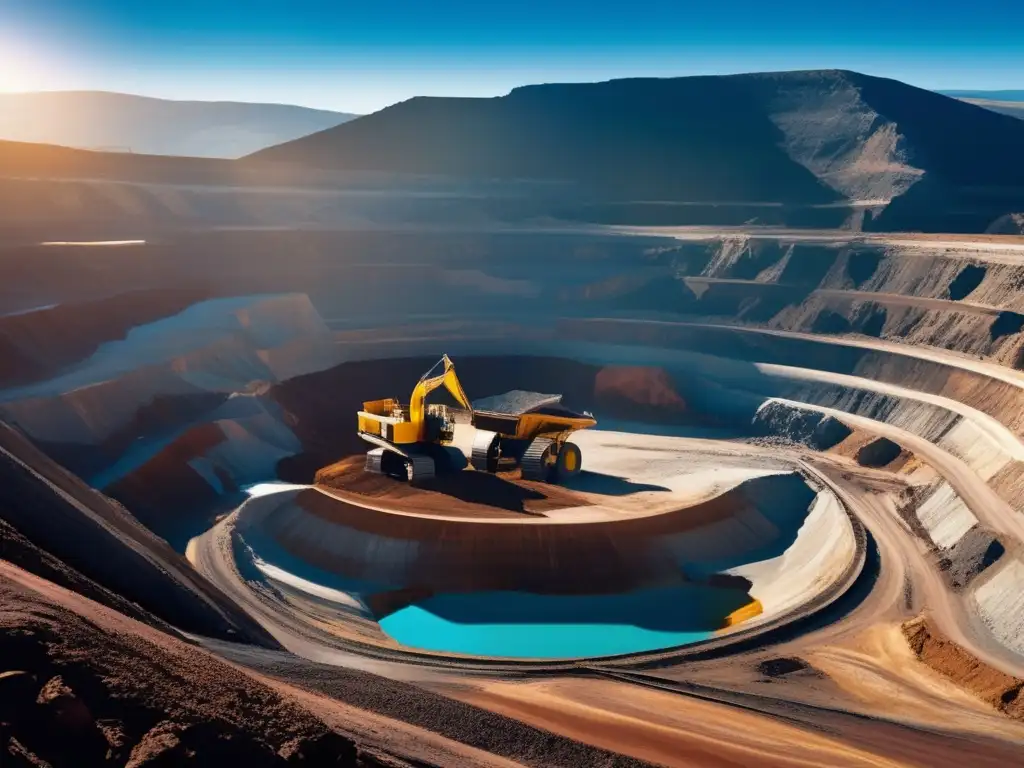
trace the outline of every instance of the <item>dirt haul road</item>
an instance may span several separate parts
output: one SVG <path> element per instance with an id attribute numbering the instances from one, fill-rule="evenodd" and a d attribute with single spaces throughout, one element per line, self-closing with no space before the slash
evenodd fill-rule
<path id="1" fill-rule="evenodd" d="M 828 754 L 830 765 L 943 765 L 950 751 L 969 749 L 979 765 L 998 765 L 1014 753 L 1000 740 L 1023 740 L 1024 730 L 914 662 L 894 627 L 927 604 L 948 634 L 967 648 L 974 640 L 968 631 L 961 632 L 961 605 L 950 598 L 934 567 L 906 531 L 884 491 L 892 481 L 876 471 L 868 484 L 842 478 L 856 469 L 852 463 L 817 461 L 809 466 L 867 524 L 879 551 L 879 569 L 867 596 L 839 620 L 779 645 L 767 644 L 715 661 L 674 665 L 668 659 L 637 677 L 614 677 L 602 682 L 562 677 L 567 671 L 550 670 L 551 682 L 505 682 L 499 669 L 474 673 L 370 658 L 343 650 L 329 633 L 315 633 L 298 622 L 290 604 L 276 605 L 252 594 L 233 569 L 227 537 L 199 542 L 192 552 L 199 568 L 239 599 L 281 643 L 294 653 L 321 662 L 369 671 L 445 694 L 565 736 L 663 765 L 736 765 L 755 754 L 767 765 L 802 766 L 815 755 Z M 830 673 L 824 682 L 815 676 L 773 682 L 784 691 L 758 690 L 756 668 L 765 657 L 796 656 L 811 659 Z M 897 690 L 899 704 L 887 704 L 888 723 L 874 721 L 873 708 Z M 247 665 L 281 670 L 265 658 L 240 657 Z M 299 667 L 286 675 L 307 688 L 311 684 Z M 934 732 L 942 723 L 957 722 L 956 736 Z M 602 673 L 602 664 L 590 664 L 587 676 Z M 743 718 L 745 728 L 722 727 Z M 829 723 L 830 734 L 819 731 L 821 722 Z M 881 653 L 869 645 L 882 642 Z M 610 674 L 624 674 L 619 664 Z"/>
<path id="2" fill-rule="evenodd" d="M 617 536 L 621 544 L 668 526 L 667 533 L 681 525 L 679 536 L 708 538 L 706 545 L 723 554 L 729 549 L 716 529 L 733 530 L 735 525 L 757 524 L 758 511 L 740 506 L 734 512 L 720 502 L 744 484 L 774 477 L 792 478 L 793 464 L 775 457 L 773 449 L 734 442 L 589 430 L 576 437 L 586 453 L 590 475 L 583 476 L 579 495 L 593 502 L 585 507 L 554 510 L 539 516 L 521 516 L 519 528 L 545 527 L 539 540 L 531 534 L 523 543 L 531 546 L 548 536 L 553 546 L 584 547 L 583 530 L 602 536 L 606 525 L 623 526 Z M 384 667 L 353 657 L 353 650 L 366 654 L 365 640 L 375 640 L 375 657 L 432 661 L 428 657 L 398 653 L 396 645 L 356 616 L 361 607 L 342 592 L 309 584 L 301 577 L 259 565 L 274 585 L 252 588 L 252 558 L 261 556 L 248 549 L 252 541 L 265 541 L 264 520 L 287 513 L 289 536 L 295 539 L 302 525 L 313 525 L 309 533 L 321 542 L 333 534 L 297 502 L 312 490 L 285 485 L 267 488 L 269 493 L 251 498 L 232 514 L 189 544 L 186 555 L 201 573 L 223 589 L 282 645 L 296 654 L 317 662 L 353 665 L 380 672 Z M 408 517 L 416 530 L 424 526 L 424 548 L 432 539 L 448 540 L 462 524 L 486 537 L 486 527 L 517 524 L 508 517 L 468 518 L 409 512 L 392 502 L 364 501 L 352 494 L 332 492 L 327 512 L 339 519 L 354 511 L 382 523 L 381 534 Z M 786 610 L 811 600 L 844 573 L 853 549 L 836 548 L 833 558 L 821 561 L 822 575 L 805 583 L 786 598 Z M 823 506 L 818 516 L 838 515 L 838 522 L 809 535 L 833 537 L 851 528 L 840 507 Z M 328 612 L 320 603 L 306 611 L 306 599 L 294 599 L 296 590 L 321 597 L 336 606 Z M 391 545 L 383 538 L 366 542 L 381 558 Z M 626 483 L 631 494 L 607 496 L 599 491 Z M 832 545 L 824 539 L 817 544 L 801 543 L 808 550 L 832 552 Z M 637 549 L 639 576 L 649 571 Z M 419 675 L 414 669 L 396 671 L 402 679 Z M 732 546 L 741 557 L 746 534 Z M 772 578 L 770 570 L 765 576 L 751 576 L 757 585 Z M 601 474 L 617 466 L 623 478 Z M 748 523 L 731 522 L 732 514 L 742 515 Z M 358 552 L 336 556 L 349 562 Z M 342 631 L 345 626 L 356 624 L 355 632 Z M 453 533 L 430 533 L 443 527 Z M 405 549 L 421 558 L 425 552 Z M 802 542 L 795 528 L 790 535 Z M 659 485 L 644 482 L 658 477 Z M 764 619 L 772 611 L 768 603 Z M 372 566 L 379 574 L 379 561 Z M 476 552 L 469 539 L 466 546 Z"/>

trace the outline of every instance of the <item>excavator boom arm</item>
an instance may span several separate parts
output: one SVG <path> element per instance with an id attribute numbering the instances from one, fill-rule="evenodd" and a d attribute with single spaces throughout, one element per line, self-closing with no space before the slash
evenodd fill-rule
<path id="1" fill-rule="evenodd" d="M 461 406 L 472 412 L 472 406 L 461 385 L 456 373 L 454 365 L 448 356 L 444 355 L 439 362 L 419 381 L 414 389 L 410 399 L 409 416 L 411 421 L 422 432 L 424 428 L 426 409 L 425 399 L 428 395 L 439 387 L 444 386 Z M 443 366 L 443 373 L 432 376 L 428 375 L 439 366 Z"/>

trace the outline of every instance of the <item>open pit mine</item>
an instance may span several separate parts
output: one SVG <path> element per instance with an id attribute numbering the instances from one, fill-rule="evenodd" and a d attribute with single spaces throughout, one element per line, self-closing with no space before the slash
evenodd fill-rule
<path id="1" fill-rule="evenodd" d="M 505 215 L 519 203 L 480 207 L 480 190 L 375 187 L 360 176 L 341 192 L 196 181 L 90 172 L 91 182 L 30 176 L 20 167 L 2 189 L 44 212 L 6 222 L 0 278 L 0 765 L 504 766 L 1019 766 L 1024 738 L 1024 244 L 1020 235 L 865 231 L 863 217 L 828 230 L 777 225 L 645 226 Z M 988 112 L 982 117 L 1007 134 L 1021 129 Z M 344 208 L 352 217 L 309 222 Z M 900 192 L 919 177 L 904 168 Z"/>
<path id="2" fill-rule="evenodd" d="M 1024 242 L 983 240 L 681 231 L 436 236 L 429 264 L 407 263 L 416 235 L 363 236 L 335 267 L 332 284 L 270 293 L 278 274 L 246 274 L 252 293 L 221 296 L 247 266 L 228 254 L 202 289 L 135 287 L 97 298 L 75 271 L 102 269 L 122 280 L 149 260 L 156 266 L 174 246 L 37 246 L 36 258 L 58 264 L 62 282 L 43 282 L 27 308 L 0 318 L 6 350 L 2 392 L 4 524 L 20 544 L 5 543 L 4 591 L 22 601 L 54 601 L 84 617 L 111 612 L 43 582 L 59 559 L 64 588 L 88 579 L 86 596 L 176 636 L 174 651 L 224 659 L 319 710 L 346 701 L 344 731 L 381 749 L 389 743 L 367 723 L 397 720 L 395 738 L 438 762 L 472 760 L 468 748 L 528 763 L 618 765 L 624 758 L 657 764 L 738 764 L 754 748 L 771 764 L 938 765 L 968 752 L 979 765 L 1012 763 L 1024 731 L 1024 585 L 1021 415 Z M 403 402 L 441 351 L 455 361 L 462 405 L 441 386 L 423 399 L 445 405 L 454 422 L 448 450 L 463 462 L 424 479 L 366 470 L 375 445 L 360 438 L 358 413 L 385 393 Z M 474 468 L 474 442 L 500 395 L 518 392 L 529 407 L 593 416 L 593 426 L 567 435 L 583 471 L 530 479 L 517 461 Z M 368 285 L 403 298 L 401 311 L 350 315 Z M 184 284 L 201 273 L 183 250 L 174 280 Z M 487 249 L 519 253 L 516 260 L 480 259 Z M 554 737 L 559 748 L 540 759 L 539 745 Z M 411 742 L 401 727 L 431 732 Z"/>

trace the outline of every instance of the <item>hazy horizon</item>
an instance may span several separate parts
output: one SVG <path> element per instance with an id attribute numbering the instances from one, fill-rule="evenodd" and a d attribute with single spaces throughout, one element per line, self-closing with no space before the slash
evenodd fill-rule
<path id="1" fill-rule="evenodd" d="M 1019 54 L 1019 30 L 1024 22 L 1024 4 L 997 0 L 965 6 L 952 0 L 905 3 L 878 16 L 803 0 L 780 7 L 744 0 L 686 9 L 664 0 L 646 0 L 621 10 L 593 9 L 582 3 L 493 3 L 484 7 L 453 0 L 433 4 L 393 3 L 386 8 L 349 7 L 320 0 L 298 0 L 288 5 L 259 0 L 244 5 L 183 0 L 127 7 L 116 0 L 4 0 L 0 14 L 0 92 L 96 90 L 178 100 L 271 103 L 364 114 L 415 96 L 500 96 L 518 86 L 543 82 L 589 82 L 628 77 L 665 77 L 808 69 L 847 69 L 896 79 L 931 90 L 999 90 L 1024 88 L 1024 63 Z"/>

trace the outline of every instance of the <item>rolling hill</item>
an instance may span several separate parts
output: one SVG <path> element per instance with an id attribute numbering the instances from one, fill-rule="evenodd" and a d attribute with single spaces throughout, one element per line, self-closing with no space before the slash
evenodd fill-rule
<path id="1" fill-rule="evenodd" d="M 1019 101 L 1009 100 L 1001 101 L 986 99 L 978 99 L 961 97 L 961 100 L 993 111 L 1020 119 L 1024 119 L 1024 101 Z"/>
<path id="2" fill-rule="evenodd" d="M 990 110 L 1022 119 L 1024 119 L 1024 90 L 1005 90 L 983 91 L 961 90 L 939 91 L 941 93 Z"/>
<path id="3" fill-rule="evenodd" d="M 525 86 L 498 98 L 418 98 L 237 160 L 74 150 L 47 144 L 0 142 L 0 198 L 9 223 L 46 226 L 42 239 L 68 239 L 61 227 L 92 233 L 114 227 L 113 239 L 122 239 L 125 211 L 134 211 L 135 228 L 192 226 L 210 220 L 215 209 L 228 225 L 348 226 L 357 221 L 416 218 L 438 222 L 552 219 L 633 225 L 745 225 L 957 232 L 1016 231 L 1024 206 L 1024 122 L 959 100 L 894 81 L 838 70 L 666 79 L 630 79 L 587 84 Z M 426 190 L 457 193 L 458 199 L 420 194 Z M 269 204 L 266 186 L 274 187 L 274 206 Z"/>
<path id="4" fill-rule="evenodd" d="M 225 102 L 172 101 L 132 95 L 103 92 L 39 92 L 0 94 L 0 139 L 90 149 L 147 154 L 229 158 L 241 157 L 265 147 L 298 138 L 349 121 L 354 115 L 286 105 Z"/>
<path id="5" fill-rule="evenodd" d="M 983 188 L 985 212 L 1024 203 L 1024 123 L 967 103 L 895 81 L 844 71 L 831 70 L 665 79 L 631 79 L 589 84 L 555 84 L 521 87 L 498 99 L 416 98 L 331 129 L 255 153 L 250 159 L 346 169 L 369 169 L 483 178 L 534 178 L 571 181 L 604 200 L 660 202 L 883 206 L 906 197 L 936 209 L 955 199 L 957 207 L 974 207 L 973 194 Z"/>
<path id="6" fill-rule="evenodd" d="M 997 101 L 1003 101 L 1024 102 L 1024 90 L 945 90 L 939 92 L 945 95 L 963 99 L 975 99 Z"/>

